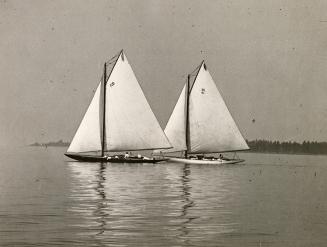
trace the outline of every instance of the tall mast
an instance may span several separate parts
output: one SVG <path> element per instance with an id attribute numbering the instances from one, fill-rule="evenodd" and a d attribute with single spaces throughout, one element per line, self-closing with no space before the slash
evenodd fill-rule
<path id="1" fill-rule="evenodd" d="M 186 88 L 186 103 L 185 101 L 186 107 L 186 118 L 185 122 L 186 126 L 185 130 L 186 137 L 185 135 L 186 141 L 186 149 L 184 154 L 186 159 L 187 157 L 190 145 L 189 134 L 189 99 L 190 81 L 190 74 L 188 74 Z"/>
<path id="2" fill-rule="evenodd" d="M 102 141 L 101 150 L 101 154 L 102 158 L 104 156 L 105 142 L 105 137 L 106 139 L 105 133 L 106 135 L 105 128 L 105 122 L 106 104 L 106 87 L 107 69 L 107 65 L 108 64 L 104 63 L 103 80 L 103 103 L 102 101 L 103 106 L 103 110 L 102 127 Z"/>

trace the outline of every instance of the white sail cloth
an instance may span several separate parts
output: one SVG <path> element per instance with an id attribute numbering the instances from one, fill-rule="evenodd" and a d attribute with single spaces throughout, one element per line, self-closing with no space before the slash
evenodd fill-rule
<path id="1" fill-rule="evenodd" d="M 182 151 L 187 149 L 186 144 L 186 128 L 185 130 L 186 123 L 185 98 L 186 94 L 185 89 L 186 91 L 186 86 L 184 86 L 181 93 L 179 98 L 169 119 L 165 129 L 165 133 L 173 147 L 173 148 L 165 151 L 169 152 L 173 152 Z"/>
<path id="2" fill-rule="evenodd" d="M 202 63 L 195 80 L 190 90 L 189 97 L 189 137 L 190 145 L 188 153 L 212 153 L 228 151 L 245 150 L 249 148 L 238 128 L 230 113 L 211 76 L 204 63 Z M 186 150 L 186 135 L 185 131 L 186 125 L 184 104 L 186 100 L 184 86 L 177 103 L 164 131 L 173 146 L 172 151 L 179 151 Z M 171 153 L 171 150 L 166 151 Z"/>
<path id="3" fill-rule="evenodd" d="M 100 115 L 100 109 L 101 81 L 98 86 L 91 102 L 83 118 L 77 131 L 76 132 L 74 137 L 67 151 L 68 152 L 85 152 L 101 150 L 101 133 L 100 128 L 101 130 Z"/>
<path id="4" fill-rule="evenodd" d="M 107 82 L 106 111 L 106 149 L 110 151 L 140 150 L 145 149 L 170 148 L 171 146 L 167 138 L 161 128 L 146 99 L 134 73 L 125 55 L 122 53 L 118 58 L 118 59 Z"/>
<path id="5" fill-rule="evenodd" d="M 159 149 L 172 148 L 167 138 L 161 128 L 146 99 L 131 67 L 124 53 L 122 51 L 116 60 L 106 83 L 105 130 L 105 136 L 104 151 L 111 151 L 146 150 L 161 148 Z M 102 146 L 101 142 L 102 134 L 102 110 L 103 98 L 101 94 L 103 88 L 101 82 L 92 101 L 78 129 L 67 152 L 84 152 L 101 150 Z"/>

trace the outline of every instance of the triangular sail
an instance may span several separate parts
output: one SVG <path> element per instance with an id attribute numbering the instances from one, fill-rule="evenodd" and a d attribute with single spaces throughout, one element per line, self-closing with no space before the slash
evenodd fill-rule
<path id="1" fill-rule="evenodd" d="M 68 153 L 75 152 L 85 152 L 96 151 L 101 150 L 101 138 L 100 133 L 101 128 L 100 117 L 101 85 L 102 83 L 100 82 L 97 88 L 92 100 L 74 137 L 67 151 Z"/>
<path id="2" fill-rule="evenodd" d="M 229 111 L 212 78 L 204 63 L 203 62 L 196 78 L 189 96 L 189 107 L 190 141 L 190 153 L 211 153 L 228 151 L 245 150 L 249 148 L 239 130 Z"/>
<path id="3" fill-rule="evenodd" d="M 103 133 L 105 134 L 104 151 L 117 151 L 161 149 L 172 148 L 167 138 L 161 128 L 146 99 L 130 65 L 125 55 L 122 50 L 119 54 L 107 62 L 108 77 L 104 87 L 103 77 L 99 85 L 78 129 L 67 151 L 69 153 L 100 151 L 102 148 L 102 141 Z M 104 110 L 105 103 L 105 119 L 103 122 Z M 106 99 L 104 103 L 104 92 L 106 92 Z M 105 129 L 103 132 L 103 124 L 105 124 Z"/>
<path id="4" fill-rule="evenodd" d="M 189 112 L 189 136 L 190 146 L 189 153 L 213 153 L 229 151 L 245 150 L 249 148 L 241 134 L 213 80 L 203 61 L 200 66 L 190 75 Z M 164 131 L 174 148 L 161 152 L 167 152 L 182 151 L 187 149 L 186 144 L 185 101 L 186 103 L 185 85 Z"/>
<path id="5" fill-rule="evenodd" d="M 166 150 L 167 151 L 162 150 L 162 152 L 172 152 L 183 151 L 187 149 L 186 146 L 186 141 L 185 137 L 186 135 L 185 128 L 186 124 L 185 103 L 185 98 L 186 94 L 185 89 L 185 85 L 171 115 L 164 131 L 170 142 L 173 147 L 172 149 Z"/>
<path id="6" fill-rule="evenodd" d="M 171 146 L 167 138 L 161 128 L 146 99 L 132 69 L 124 53 L 122 51 L 107 81 L 106 94 L 106 150 L 109 151 L 145 150 L 164 148 L 170 148 Z"/>

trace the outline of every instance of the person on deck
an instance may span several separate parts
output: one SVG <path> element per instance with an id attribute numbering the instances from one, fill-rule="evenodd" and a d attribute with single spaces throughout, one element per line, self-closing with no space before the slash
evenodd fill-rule
<path id="1" fill-rule="evenodd" d="M 129 158 L 130 156 L 128 152 L 126 152 L 124 156 L 125 159 Z"/>

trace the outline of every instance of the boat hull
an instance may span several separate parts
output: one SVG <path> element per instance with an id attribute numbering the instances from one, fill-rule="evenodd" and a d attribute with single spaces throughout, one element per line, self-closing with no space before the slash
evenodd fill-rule
<path id="1" fill-rule="evenodd" d="M 201 160 L 195 159 L 177 158 L 173 157 L 168 159 L 168 161 L 180 163 L 189 164 L 198 164 L 215 165 L 220 165 L 231 164 L 235 164 L 240 163 L 245 161 L 246 160 L 240 159 L 230 159 L 226 160 L 222 159 L 210 160 Z"/>
<path id="2" fill-rule="evenodd" d="M 167 158 L 163 159 L 143 159 L 135 157 L 126 158 L 122 157 L 118 157 L 118 158 L 113 157 L 110 159 L 107 158 L 109 157 L 93 156 L 88 155 L 70 154 L 67 153 L 64 155 L 72 159 L 82 162 L 100 162 L 105 163 L 103 162 L 114 163 L 155 163 L 169 160 Z"/>

